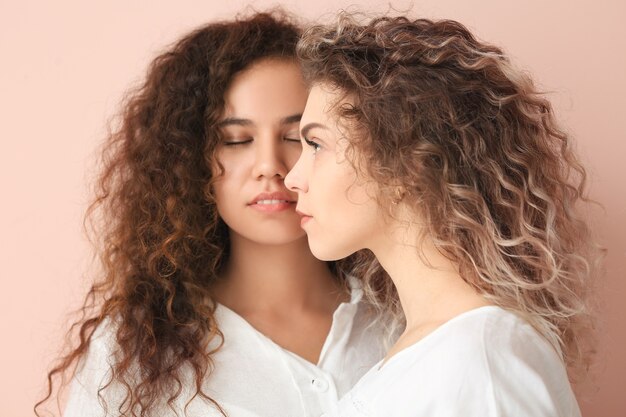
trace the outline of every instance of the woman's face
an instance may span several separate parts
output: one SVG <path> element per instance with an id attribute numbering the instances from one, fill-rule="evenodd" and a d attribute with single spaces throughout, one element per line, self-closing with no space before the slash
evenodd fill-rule
<path id="1" fill-rule="evenodd" d="M 213 185 L 219 214 L 234 234 L 257 243 L 270 244 L 285 244 L 304 237 L 304 232 L 300 227 L 300 217 L 295 211 L 297 194 L 286 189 L 283 179 L 296 161 L 301 151 L 298 129 L 300 119 L 306 102 L 307 92 L 298 66 L 290 60 L 267 60 L 258 62 L 235 76 L 225 95 L 225 111 L 220 123 L 223 140 L 217 151 L 217 157 L 225 171 Z M 214 174 L 219 175 L 218 167 L 213 167 Z"/>
<path id="2" fill-rule="evenodd" d="M 300 125 L 303 147 L 301 156 L 285 180 L 287 187 L 298 193 L 298 201 L 297 210 L 303 215 L 301 223 L 308 236 L 309 245 L 313 254 L 321 260 L 334 260 L 343 258 L 363 248 L 371 248 L 382 232 L 383 223 L 378 203 L 374 200 L 377 190 L 375 183 L 364 181 L 363 176 L 358 176 L 356 170 L 346 157 L 346 146 L 348 141 L 338 124 L 338 120 L 331 107 L 339 97 L 339 93 L 323 85 L 314 85 L 310 92 Z"/>

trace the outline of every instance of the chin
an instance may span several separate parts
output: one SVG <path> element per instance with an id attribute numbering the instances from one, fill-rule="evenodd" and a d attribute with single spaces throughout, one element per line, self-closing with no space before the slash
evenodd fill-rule
<path id="1" fill-rule="evenodd" d="M 317 259 L 324 261 L 334 261 L 342 259 L 350 255 L 352 253 L 346 253 L 343 251 L 337 250 L 330 245 L 319 242 L 313 242 L 309 237 L 309 246 L 312 253 Z"/>
<path id="2" fill-rule="evenodd" d="M 273 246 L 276 245 L 285 245 L 304 239 L 306 235 L 302 229 L 298 227 L 291 230 L 278 230 L 274 229 L 270 231 L 265 231 L 262 233 L 255 234 L 254 236 L 248 236 L 249 239 L 260 244 Z"/>

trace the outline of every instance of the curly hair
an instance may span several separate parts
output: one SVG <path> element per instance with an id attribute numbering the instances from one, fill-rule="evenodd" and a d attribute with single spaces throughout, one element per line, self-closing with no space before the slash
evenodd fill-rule
<path id="1" fill-rule="evenodd" d="M 459 265 L 462 278 L 492 303 L 521 314 L 553 344 L 563 357 L 572 380 L 586 373 L 593 344 L 588 342 L 589 331 L 593 327 L 588 300 L 590 284 L 600 255 L 590 236 L 590 230 L 576 209 L 579 203 L 589 201 L 585 195 L 585 171 L 572 149 L 571 139 L 556 125 L 550 103 L 539 93 L 528 76 L 514 68 L 501 49 L 478 40 L 460 23 L 449 20 L 410 20 L 405 17 L 376 17 L 365 23 L 344 12 L 334 26 L 313 26 L 303 33 L 297 51 L 307 82 L 329 86 L 342 94 L 333 109 L 345 129 L 350 159 L 357 171 L 380 185 L 379 202 L 390 201 L 398 186 L 406 192 L 403 200 L 423 218 L 426 233 L 442 253 Z M 401 321 L 402 311 L 394 285 L 371 252 L 361 252 L 358 274 L 364 278 L 367 295 L 381 309 L 392 310 Z"/>
<path id="2" fill-rule="evenodd" d="M 215 166 L 215 153 L 220 134 L 217 125 L 224 109 L 224 95 L 234 75 L 261 59 L 295 59 L 295 46 L 302 30 L 284 11 L 276 10 L 233 20 L 209 24 L 188 34 L 154 60 L 142 85 L 128 94 L 118 126 L 105 141 L 102 160 L 103 170 L 97 184 L 96 197 L 87 214 L 98 235 L 103 275 L 90 289 L 82 309 L 82 318 L 73 324 L 70 334 L 76 334 L 77 343 L 48 374 L 48 388 L 46 397 L 35 405 L 35 413 L 53 394 L 56 378 L 65 377 L 87 353 L 95 330 L 109 320 L 115 324 L 116 353 L 110 381 L 98 393 L 103 402 L 102 392 L 115 381 L 125 388 L 126 395 L 117 411 L 124 416 L 158 416 L 158 408 L 165 401 L 170 408 L 183 389 L 182 367 L 189 367 L 193 372 L 196 396 L 201 396 L 223 412 L 218 403 L 203 392 L 201 385 L 212 369 L 211 355 L 222 345 L 223 337 L 214 316 L 215 306 L 209 288 L 229 253 L 228 228 L 218 216 L 212 190 L 211 166 Z"/>

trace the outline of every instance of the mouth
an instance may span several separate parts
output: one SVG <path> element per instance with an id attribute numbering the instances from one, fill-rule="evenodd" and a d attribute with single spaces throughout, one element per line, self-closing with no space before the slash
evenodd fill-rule
<path id="1" fill-rule="evenodd" d="M 256 196 L 253 200 L 248 203 L 248 206 L 259 211 L 266 212 L 275 212 L 282 211 L 293 208 L 297 201 L 286 193 L 282 192 L 276 192 L 272 193 L 262 193 Z"/>

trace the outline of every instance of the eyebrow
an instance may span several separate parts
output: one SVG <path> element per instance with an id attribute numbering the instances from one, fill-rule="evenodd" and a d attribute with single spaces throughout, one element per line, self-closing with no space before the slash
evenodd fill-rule
<path id="1" fill-rule="evenodd" d="M 302 137 L 306 137 L 308 133 L 311 129 L 318 128 L 326 130 L 330 129 L 326 126 L 322 124 L 318 123 L 310 123 L 302 127 L 300 132 Z"/>
<path id="2" fill-rule="evenodd" d="M 220 127 L 233 126 L 231 125 L 240 126 L 249 126 L 253 124 L 251 120 L 247 119 L 237 118 L 230 117 L 232 118 L 227 118 L 219 122 L 217 126 Z"/>
<path id="3" fill-rule="evenodd" d="M 302 115 L 303 114 L 293 114 L 295 115 L 288 116 L 280 120 L 280 124 L 285 125 L 300 122 Z"/>
<path id="4" fill-rule="evenodd" d="M 250 126 L 254 124 L 252 120 L 243 118 L 230 117 L 223 120 L 218 123 L 217 127 L 236 126 Z M 302 114 L 294 114 L 280 119 L 279 123 L 282 125 L 286 125 L 296 123 L 301 120 Z"/>

